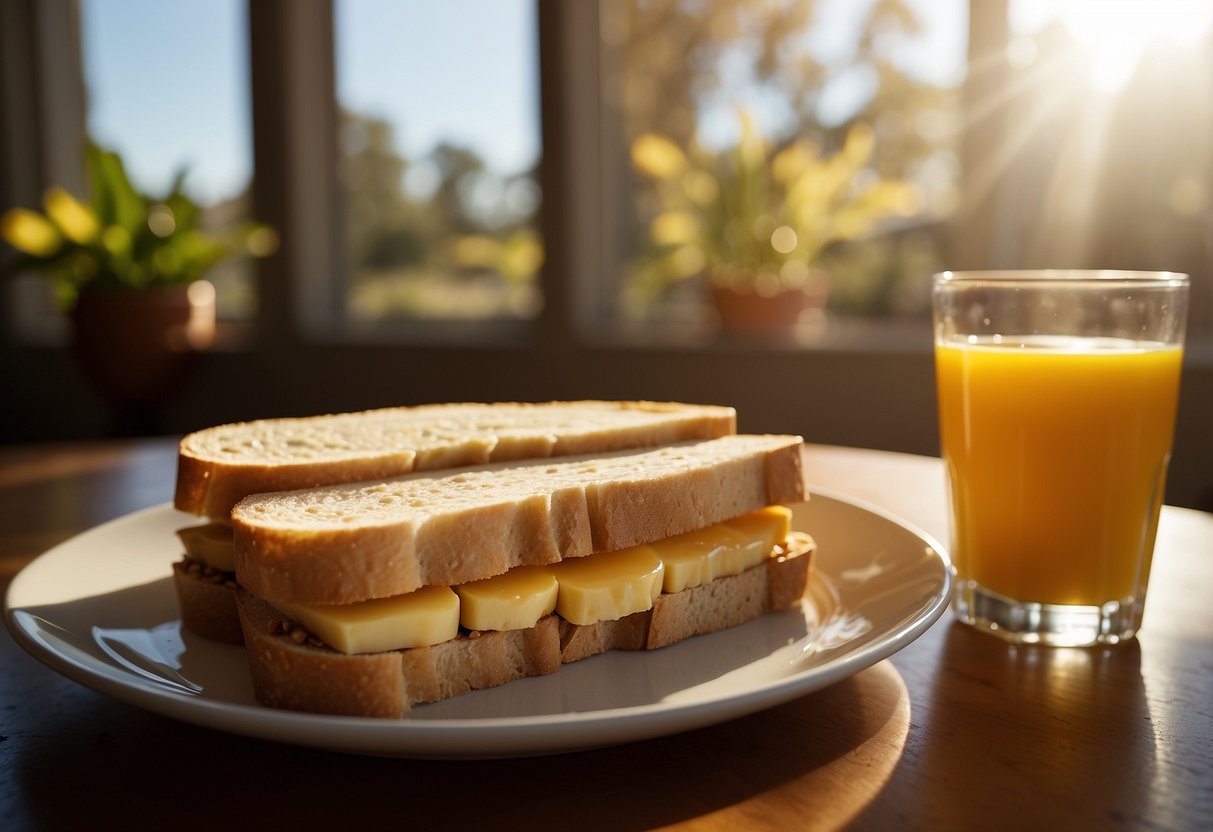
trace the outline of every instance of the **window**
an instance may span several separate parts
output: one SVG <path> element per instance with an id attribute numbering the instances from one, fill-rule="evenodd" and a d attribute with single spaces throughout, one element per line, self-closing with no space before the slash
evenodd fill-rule
<path id="1" fill-rule="evenodd" d="M 128 175 L 137 189 L 152 196 L 167 195 L 177 174 L 185 173 L 185 192 L 204 209 L 204 225 L 214 230 L 249 218 L 252 154 L 245 4 L 239 0 L 216 0 L 204 3 L 155 0 L 82 0 L 80 7 L 88 134 L 93 141 L 122 155 Z M 216 286 L 220 317 L 247 320 L 256 308 L 251 266 L 248 262 L 230 261 L 211 271 L 208 277 Z"/>
<path id="2" fill-rule="evenodd" d="M 540 156 L 537 30 L 534 5 L 526 0 L 430 2 L 386 2 L 382 0 L 341 0 L 335 5 L 336 83 L 339 106 L 339 177 L 344 190 L 345 257 L 349 271 L 346 298 L 347 315 L 356 322 L 403 317 L 439 319 L 530 318 L 541 305 L 538 277 L 544 250 L 535 220 L 540 203 L 537 173 Z"/>
<path id="3" fill-rule="evenodd" d="M 1020 0 L 975 4 L 960 0 L 789 0 L 758 4 L 733 0 L 649 0 L 571 5 L 521 0 L 441 3 L 340 0 L 268 8 L 235 0 L 201 4 L 80 0 L 89 132 L 128 155 L 133 178 L 149 189 L 163 188 L 180 165 L 190 165 L 189 186 L 217 221 L 247 215 L 252 156 L 246 43 L 262 72 L 258 165 L 291 155 L 265 186 L 280 210 L 264 217 L 304 244 L 261 289 L 269 291 L 258 310 L 247 263 L 215 276 L 224 311 L 277 329 L 305 318 L 309 331 L 354 332 L 360 323 L 560 318 L 553 330 L 577 336 L 594 324 L 625 333 L 704 343 L 718 331 L 709 291 L 716 283 L 747 284 L 759 295 L 829 277 L 827 321 L 925 319 L 928 274 L 942 267 L 1116 266 L 1184 269 L 1196 275 L 1193 324 L 1203 328 L 1213 316 L 1206 241 L 1210 196 L 1211 13 L 1200 3 L 1167 2 L 1143 23 L 1100 12 L 1100 4 Z M 733 181 L 721 176 L 744 131 L 763 152 L 762 174 L 788 169 L 853 157 L 838 193 L 860 198 L 793 222 L 785 182 L 767 182 L 778 198 L 762 206 L 722 206 Z M 673 149 L 687 176 L 675 187 L 642 158 L 646 147 Z M 721 242 L 752 251 L 745 268 L 714 269 Z M 298 120 L 290 110 L 331 108 L 333 119 Z M 541 148 L 540 89 L 545 98 L 544 134 L 559 146 Z M 440 330 L 423 326 L 408 331 L 426 339 Z M 400 329 L 361 327 L 373 337 Z M 247 35 L 249 10 L 262 27 Z M 828 342 L 841 331 L 814 329 Z M 455 327 L 456 341 L 477 330 Z"/>
<path id="4" fill-rule="evenodd" d="M 965 69 L 966 5 L 962 2 L 859 3 L 829 0 L 813 3 L 637 2 L 601 4 L 605 165 L 625 167 L 623 176 L 602 176 L 617 187 L 603 196 L 612 209 L 605 237 L 618 245 L 616 308 L 624 320 L 694 322 L 713 328 L 716 318 L 708 301 L 730 291 L 774 297 L 784 289 L 802 305 L 806 292 L 828 302 L 832 315 L 925 315 L 930 274 L 943 266 L 945 227 L 959 202 L 960 91 Z M 801 322 L 821 323 L 820 309 L 801 309 Z"/>
<path id="5" fill-rule="evenodd" d="M 84 189 L 78 148 L 88 129 L 130 156 L 131 173 L 152 189 L 190 162 L 189 186 L 209 205 L 232 205 L 254 169 L 253 214 L 281 232 L 277 252 L 256 263 L 256 283 L 219 288 L 229 315 L 249 314 L 248 336 L 203 357 L 197 384 L 165 429 L 184 429 L 240 418 L 440 400 L 613 396 L 715 401 L 738 405 L 745 430 L 801 433 L 813 441 L 930 453 L 937 448 L 926 280 L 936 268 L 1101 267 L 1178 269 L 1194 275 L 1188 363 L 1170 494 L 1193 504 L 1208 486 L 1207 420 L 1213 321 L 1213 269 L 1208 246 L 1213 198 L 1213 14 L 1204 0 L 1119 3 L 1024 0 L 457 0 L 453 2 L 184 0 L 29 0 L 0 6 L 0 207 L 33 206 L 53 183 Z M 670 203 L 651 150 L 674 147 L 686 174 L 700 154 L 706 167 L 743 135 L 741 113 L 763 145 L 763 170 L 784 175 L 844 155 L 849 194 L 887 197 L 881 217 L 836 211 L 847 232 L 810 261 L 807 230 L 776 210 L 759 211 L 716 238 L 766 246 L 755 285 L 815 284 L 810 263 L 831 273 L 826 312 L 800 311 L 790 338 L 741 341 L 722 333 L 691 208 Z M 40 399 L 5 416 L 17 437 L 74 435 L 99 406 L 64 372 L 67 329 L 41 281 L 0 283 L 0 358 L 16 390 L 39 390 Z M 683 194 L 704 196 L 728 181 L 694 174 Z"/>

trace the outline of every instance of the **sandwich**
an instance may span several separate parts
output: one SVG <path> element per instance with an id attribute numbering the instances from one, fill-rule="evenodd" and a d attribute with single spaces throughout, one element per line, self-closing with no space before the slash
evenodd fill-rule
<path id="1" fill-rule="evenodd" d="M 185 554 L 172 570 L 184 627 L 195 634 L 223 642 L 240 643 L 243 638 L 234 600 L 237 587 L 231 520 L 232 507 L 250 494 L 339 484 L 453 467 L 660 446 L 671 443 L 734 434 L 736 419 L 733 408 L 675 403 L 582 401 L 576 402 L 424 405 L 304 418 L 272 419 L 218 426 L 189 434 L 180 442 L 174 505 L 180 511 L 199 516 L 204 521 L 177 532 Z"/>
<path id="2" fill-rule="evenodd" d="M 310 712 L 375 717 L 402 717 L 412 706 L 551 672 L 607 650 L 653 650 L 797 605 L 804 593 L 814 547 L 811 536 L 791 531 L 788 504 L 804 500 L 800 437 L 732 435 L 677 441 L 646 448 L 593 452 L 554 459 L 523 459 L 369 479 L 361 482 L 250 495 L 231 509 L 237 608 L 256 699 L 265 706 Z"/>

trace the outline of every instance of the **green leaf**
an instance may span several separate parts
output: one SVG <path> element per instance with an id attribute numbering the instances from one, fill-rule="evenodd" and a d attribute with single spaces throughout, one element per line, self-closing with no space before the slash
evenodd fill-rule
<path id="1" fill-rule="evenodd" d="M 116 153 L 103 150 L 90 142 L 86 158 L 89 179 L 92 190 L 94 208 L 103 225 L 116 224 L 128 230 L 133 237 L 139 234 L 140 227 L 146 225 L 147 203 L 134 188 L 128 177 L 122 160 Z"/>

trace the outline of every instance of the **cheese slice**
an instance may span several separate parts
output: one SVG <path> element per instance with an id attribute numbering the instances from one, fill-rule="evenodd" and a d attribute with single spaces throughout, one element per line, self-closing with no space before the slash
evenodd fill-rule
<path id="1" fill-rule="evenodd" d="M 458 595 L 448 587 L 424 587 L 408 594 L 341 605 L 321 605 L 271 602 L 274 607 L 300 624 L 312 634 L 342 653 L 369 653 L 435 645 L 458 636 L 460 607 Z"/>
<path id="2" fill-rule="evenodd" d="M 718 570 L 713 578 L 739 574 L 767 559 L 776 545 L 786 541 L 791 531 L 791 510 L 784 506 L 770 506 L 724 522 L 724 526 L 739 535 L 739 545 L 730 548 L 718 560 Z"/>
<path id="3" fill-rule="evenodd" d="M 708 583 L 718 578 L 736 575 L 764 561 L 771 553 L 773 547 L 786 538 L 790 530 L 790 510 L 782 506 L 772 506 L 726 522 L 666 539 L 652 545 L 665 565 L 663 592 L 672 593 Z"/>
<path id="4" fill-rule="evenodd" d="M 233 530 L 230 524 L 215 522 L 179 529 L 176 533 L 188 557 L 202 562 L 220 571 L 227 572 L 235 572 L 234 557 Z"/>
<path id="5" fill-rule="evenodd" d="M 555 611 L 572 624 L 585 625 L 618 619 L 630 614 L 649 610 L 661 591 L 664 566 L 653 546 L 636 546 L 616 551 L 571 559 L 546 567 L 555 577 L 559 587 Z"/>
<path id="6" fill-rule="evenodd" d="M 558 586 L 555 576 L 543 566 L 521 566 L 495 577 L 468 583 L 454 587 L 460 602 L 460 623 L 465 629 L 506 631 L 529 628 L 554 610 L 557 602 Z"/>
<path id="7" fill-rule="evenodd" d="M 433 645 L 457 637 L 460 625 L 469 630 L 527 629 L 554 611 L 572 624 L 585 625 L 614 620 L 650 609 L 661 592 L 675 592 L 740 573 L 763 562 L 790 533 L 791 510 L 775 505 L 720 524 L 647 545 L 566 560 L 554 565 L 519 567 L 499 576 L 454 587 L 428 587 L 403 595 L 342 605 L 316 605 L 273 602 L 275 607 L 333 648 L 344 653 L 366 653 Z"/>
<path id="8" fill-rule="evenodd" d="M 791 532 L 791 523 L 792 511 L 787 506 L 773 505 L 738 517 L 725 522 L 724 525 L 753 539 L 757 547 L 763 550 L 763 557 L 769 555 L 771 549 L 776 545 L 784 542 Z"/>
<path id="9" fill-rule="evenodd" d="M 719 563 L 726 556 L 728 551 L 740 546 L 739 534 L 722 525 L 715 525 L 708 528 L 691 532 L 667 539 L 653 547 L 664 564 L 663 592 L 671 593 L 708 583 L 714 578 L 721 567 Z"/>

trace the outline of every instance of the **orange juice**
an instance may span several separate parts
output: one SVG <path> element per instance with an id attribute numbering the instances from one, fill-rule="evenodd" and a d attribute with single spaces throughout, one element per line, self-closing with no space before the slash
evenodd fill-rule
<path id="1" fill-rule="evenodd" d="M 953 501 L 955 561 L 961 579 L 975 581 L 987 590 L 1023 602 L 1098 606 L 1115 599 L 1143 598 L 1172 443 L 1182 356 L 1181 348 L 1145 345 L 1116 339 L 1028 338 L 1012 343 L 937 343 L 936 362 L 942 450 L 947 464 Z"/>

